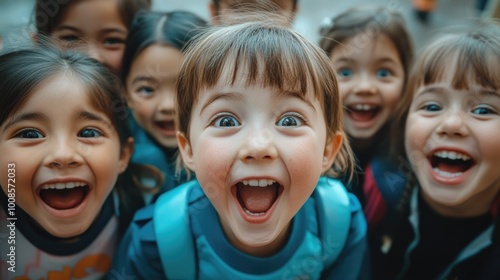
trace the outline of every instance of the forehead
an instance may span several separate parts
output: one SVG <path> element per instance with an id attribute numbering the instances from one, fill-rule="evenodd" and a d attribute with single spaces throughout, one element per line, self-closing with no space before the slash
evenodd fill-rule
<path id="1" fill-rule="evenodd" d="M 295 0 L 275 0 L 269 1 L 249 0 L 220 0 L 220 4 L 229 7 L 234 7 L 240 5 L 253 5 L 251 4 L 260 5 L 274 5 L 284 10 L 288 10 L 292 11 L 295 5 Z"/>
<path id="2" fill-rule="evenodd" d="M 363 57 L 373 59 L 374 56 L 386 56 L 391 58 L 399 62 L 399 56 L 398 51 L 395 45 L 389 37 L 383 34 L 380 34 L 368 39 L 365 34 L 361 33 L 346 40 L 334 48 L 331 53 L 331 58 L 345 57 L 349 57 L 357 60 Z"/>
<path id="3" fill-rule="evenodd" d="M 74 1 L 65 7 L 58 25 L 69 24 L 73 24 L 78 25 L 78 27 L 92 28 L 102 27 L 102 25 L 115 25 L 115 27 L 123 27 L 124 23 L 121 16 L 121 12 L 118 5 L 118 0 L 77 0 L 79 1 Z"/>

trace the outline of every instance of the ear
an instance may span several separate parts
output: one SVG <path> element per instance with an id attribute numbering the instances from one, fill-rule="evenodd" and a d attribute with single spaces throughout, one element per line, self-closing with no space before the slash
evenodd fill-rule
<path id="1" fill-rule="evenodd" d="M 182 159 L 184 163 L 191 171 L 195 172 L 195 168 L 193 156 L 192 148 L 189 142 L 189 141 L 182 132 L 178 131 L 176 135 L 179 149 Z"/>
<path id="2" fill-rule="evenodd" d="M 132 137 L 129 137 L 124 145 L 122 145 L 120 157 L 119 162 L 119 172 L 121 173 L 125 171 L 127 167 L 132 154 L 133 154 L 134 148 L 134 141 Z"/>
<path id="3" fill-rule="evenodd" d="M 338 133 L 331 137 L 327 140 L 327 141 L 324 152 L 322 166 L 322 172 L 326 172 L 329 168 L 330 169 L 342 145 L 343 140 L 344 140 L 342 135 Z"/>

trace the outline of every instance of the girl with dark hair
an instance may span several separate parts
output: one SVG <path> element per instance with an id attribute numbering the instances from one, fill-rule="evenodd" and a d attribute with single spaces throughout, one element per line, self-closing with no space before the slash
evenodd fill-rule
<path id="1" fill-rule="evenodd" d="M 133 149 L 133 141 L 126 120 L 126 104 L 121 95 L 118 79 L 99 63 L 81 53 L 65 52 L 49 48 L 32 48 L 0 54 L 0 164 L 1 205 L 0 212 L 1 220 L 12 227 L 1 226 L 1 234 L 13 236 L 12 242 L 0 241 L 0 279 L 24 278 L 37 279 L 96 279 L 104 276 L 109 271 L 117 243 L 136 210 L 146 204 L 140 198 L 142 187 L 139 183 L 145 175 L 161 184 L 161 177 L 149 169 L 129 162 Z"/>
<path id="2" fill-rule="evenodd" d="M 61 48 L 70 49 L 79 49 L 105 65 L 115 73 L 119 74 L 129 26 L 135 14 L 140 10 L 149 10 L 151 6 L 151 0 L 71 0 L 65 1 L 37 0 L 35 6 L 35 23 L 37 30 L 37 35 L 47 36 L 54 38 Z"/>
<path id="3" fill-rule="evenodd" d="M 131 25 L 123 60 L 123 67 L 121 76 L 125 91 L 128 104 L 131 109 L 130 121 L 136 146 L 132 161 L 137 163 L 148 164 L 156 167 L 166 174 L 166 179 L 163 191 L 168 190 L 186 180 L 185 176 L 175 173 L 177 146 L 175 122 L 175 108 L 174 104 L 175 86 L 181 64 L 184 48 L 188 45 L 191 38 L 196 35 L 199 30 L 207 24 L 204 20 L 192 13 L 183 11 L 175 11 L 171 12 L 141 12 L 137 14 Z"/>

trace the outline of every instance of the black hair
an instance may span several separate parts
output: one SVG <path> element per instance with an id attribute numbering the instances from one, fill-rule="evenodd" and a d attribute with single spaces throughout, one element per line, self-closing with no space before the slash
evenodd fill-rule
<path id="1" fill-rule="evenodd" d="M 132 64 L 136 57 L 146 48 L 151 45 L 156 44 L 171 46 L 176 48 L 182 51 L 201 28 L 207 26 L 207 21 L 190 12 L 184 11 L 160 12 L 147 12 L 138 12 L 134 18 L 130 26 L 123 58 L 121 78 L 124 84 L 129 73 Z"/>

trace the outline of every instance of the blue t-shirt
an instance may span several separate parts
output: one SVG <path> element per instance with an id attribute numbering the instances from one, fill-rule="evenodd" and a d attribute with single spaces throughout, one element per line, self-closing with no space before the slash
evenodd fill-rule
<path id="1" fill-rule="evenodd" d="M 198 184 L 190 193 L 188 208 L 191 232 L 195 246 L 197 262 L 196 267 L 198 279 L 294 279 L 299 276 L 311 276 L 306 279 L 368 279 L 369 271 L 367 251 L 366 232 L 366 223 L 359 203 L 353 194 L 348 194 L 351 213 L 351 222 L 347 239 L 341 253 L 335 263 L 329 267 L 324 267 L 320 252 L 324 241 L 319 236 L 318 214 L 315 200 L 312 195 L 292 220 L 292 228 L 288 241 L 280 251 L 269 257 L 255 257 L 242 252 L 231 245 L 223 233 L 216 211 Z M 126 276 L 132 276 L 142 279 L 166 279 L 159 253 L 153 222 L 154 204 L 137 212 L 115 260 L 114 269 L 118 271 L 124 271 Z"/>

